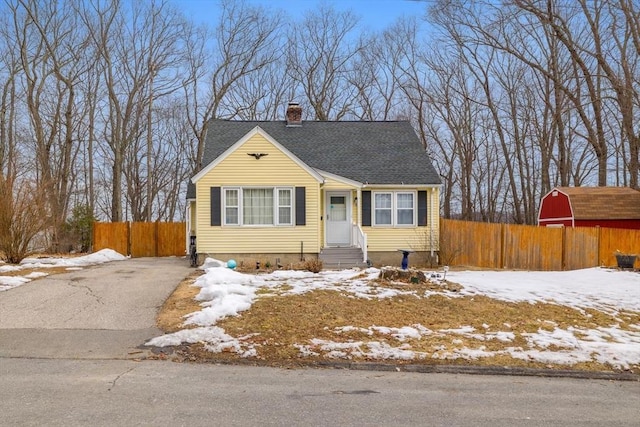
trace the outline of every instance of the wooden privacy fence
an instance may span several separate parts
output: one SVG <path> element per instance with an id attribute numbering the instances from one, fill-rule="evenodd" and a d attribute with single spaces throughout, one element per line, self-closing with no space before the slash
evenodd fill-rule
<path id="1" fill-rule="evenodd" d="M 96 251 L 107 248 L 112 249 L 122 254 L 134 257 L 149 257 L 182 256 L 186 255 L 186 225 L 183 221 L 178 223 L 156 222 L 127 222 L 109 223 L 95 222 L 93 228 L 93 250 Z"/>
<path id="2" fill-rule="evenodd" d="M 440 258 L 442 263 L 453 265 L 462 265 L 496 269 L 551 270 L 569 270 L 601 266 L 616 266 L 615 253 L 640 254 L 640 230 L 633 230 L 593 227 L 572 227 L 555 228 L 507 224 L 494 224 L 452 220 L 441 220 L 440 247 Z M 637 260 L 636 267 L 640 264 Z"/>

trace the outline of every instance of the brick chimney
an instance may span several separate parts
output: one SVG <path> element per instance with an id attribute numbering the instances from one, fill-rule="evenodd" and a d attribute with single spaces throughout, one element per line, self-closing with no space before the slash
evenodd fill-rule
<path id="1" fill-rule="evenodd" d="M 298 127 L 302 126 L 302 107 L 296 102 L 289 102 L 287 107 L 286 114 L 287 127 Z"/>

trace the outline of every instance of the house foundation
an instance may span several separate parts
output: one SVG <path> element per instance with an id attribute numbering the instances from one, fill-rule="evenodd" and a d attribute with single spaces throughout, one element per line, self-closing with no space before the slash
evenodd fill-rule
<path id="1" fill-rule="evenodd" d="M 238 267 L 245 268 L 267 269 L 271 268 L 275 269 L 279 268 L 288 269 L 307 260 L 318 260 L 318 253 L 312 253 L 295 254 L 289 253 L 273 254 L 257 253 L 198 253 L 198 265 L 202 265 L 206 258 L 213 258 L 225 262 L 233 259 Z"/>
<path id="2" fill-rule="evenodd" d="M 400 267 L 402 262 L 403 253 L 398 251 L 378 251 L 372 252 L 368 252 L 368 257 L 374 267 L 380 268 L 386 266 L 396 266 Z M 438 266 L 438 252 L 434 250 L 433 254 L 429 251 L 417 251 L 410 254 L 408 258 L 408 266 L 411 268 L 433 268 Z"/>

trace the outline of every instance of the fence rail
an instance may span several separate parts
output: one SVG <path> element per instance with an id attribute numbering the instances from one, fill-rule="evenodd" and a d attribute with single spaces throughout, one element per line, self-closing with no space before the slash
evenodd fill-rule
<path id="1" fill-rule="evenodd" d="M 507 224 L 494 224 L 442 219 L 441 223 L 440 244 L 440 262 L 450 265 L 460 265 L 494 269 L 555 270 L 568 270 L 602 266 L 616 266 L 615 252 L 640 254 L 640 230 L 576 227 L 553 228 Z M 182 256 L 186 255 L 186 223 L 134 222 L 104 223 L 96 222 L 93 228 L 93 251 L 108 248 L 133 257 Z M 635 268 L 640 267 L 640 261 L 636 260 Z"/>
<path id="2" fill-rule="evenodd" d="M 640 254 L 640 230 L 634 230 L 594 227 L 558 228 L 505 224 L 494 224 L 442 219 L 441 223 L 440 246 L 440 258 L 442 263 L 494 269 L 555 270 L 568 270 L 586 268 L 597 266 L 616 266 L 615 252 Z M 636 268 L 640 264 L 636 261 Z"/>
<path id="3" fill-rule="evenodd" d="M 184 256 L 186 252 L 186 226 L 184 222 L 175 223 L 159 222 L 127 222 L 109 223 L 95 222 L 93 228 L 93 250 L 96 251 L 107 248 L 112 249 L 122 254 L 134 257 L 141 257 Z"/>

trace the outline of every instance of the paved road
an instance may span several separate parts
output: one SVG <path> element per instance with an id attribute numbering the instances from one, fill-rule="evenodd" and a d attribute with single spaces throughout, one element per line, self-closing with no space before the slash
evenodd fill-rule
<path id="1" fill-rule="evenodd" d="M 556 378 L 489 376 L 301 369 L 287 370 L 246 366 L 228 366 L 181 364 L 163 361 L 89 360 L 51 360 L 0 359 L 0 425 L 99 426 L 131 426 L 135 425 L 170 426 L 482 426 L 637 426 L 640 419 L 640 383 Z"/>
<path id="2" fill-rule="evenodd" d="M 39 279 L 8 291 L 0 292 L 0 357 L 71 358 L 120 359 L 141 357 L 139 345 L 162 332 L 155 327 L 155 319 L 158 309 L 180 281 L 192 271 L 184 259 L 176 258 L 139 258 L 112 262 L 86 269 Z"/>

